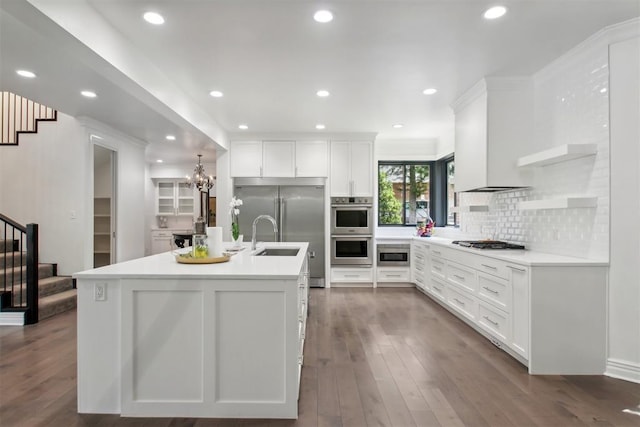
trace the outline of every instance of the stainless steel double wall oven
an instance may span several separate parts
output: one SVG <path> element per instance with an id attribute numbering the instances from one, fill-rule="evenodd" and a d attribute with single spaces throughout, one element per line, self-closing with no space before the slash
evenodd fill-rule
<path id="1" fill-rule="evenodd" d="M 331 197 L 331 265 L 338 266 L 371 266 L 373 262 L 373 216 L 372 199 L 368 197 Z"/>

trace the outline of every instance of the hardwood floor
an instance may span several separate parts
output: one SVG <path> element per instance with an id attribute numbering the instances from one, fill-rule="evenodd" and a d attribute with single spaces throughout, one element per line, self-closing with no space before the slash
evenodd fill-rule
<path id="1" fill-rule="evenodd" d="M 0 327 L 0 426 L 45 426 L 49 427 L 84 426 L 110 427 L 117 426 L 180 427 L 233 426 L 479 426 L 640 426 L 640 416 L 624 413 L 623 409 L 637 409 L 640 402 L 640 385 L 601 376 L 529 376 L 524 367 L 491 344 L 426 296 L 411 288 L 381 289 L 335 288 L 330 290 L 312 289 L 298 420 L 159 419 L 123 418 L 113 415 L 81 415 L 76 413 L 76 312 L 68 312 L 29 327 Z"/>

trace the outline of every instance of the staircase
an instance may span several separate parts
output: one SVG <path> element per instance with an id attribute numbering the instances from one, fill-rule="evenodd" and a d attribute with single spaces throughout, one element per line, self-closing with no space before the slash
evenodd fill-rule
<path id="1" fill-rule="evenodd" d="M 76 307 L 76 289 L 74 289 L 73 279 L 68 276 L 57 276 L 57 265 L 40 263 L 38 267 L 38 317 L 40 321 L 44 319 Z M 0 288 L 4 286 L 5 279 L 9 282 L 13 279 L 14 283 L 11 297 L 14 307 L 20 307 L 26 299 L 26 253 L 17 251 L 10 251 L 14 245 L 12 241 L 0 240 L 0 248 L 7 248 L 8 252 L 0 251 Z"/>
<path id="2" fill-rule="evenodd" d="M 42 121 L 57 121 L 57 111 L 51 108 L 10 92 L 2 91 L 0 94 L 0 145 L 18 145 L 20 134 L 38 133 L 38 123 Z"/>

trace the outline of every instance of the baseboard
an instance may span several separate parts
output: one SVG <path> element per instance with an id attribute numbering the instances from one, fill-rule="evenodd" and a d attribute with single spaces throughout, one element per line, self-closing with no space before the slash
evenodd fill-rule
<path id="1" fill-rule="evenodd" d="M 350 288 L 373 288 L 373 283 L 371 282 L 331 282 L 331 287 L 334 288 Z"/>
<path id="2" fill-rule="evenodd" d="M 0 312 L 0 326 L 23 326 L 25 323 L 25 313 L 20 311 L 18 312 Z"/>
<path id="3" fill-rule="evenodd" d="M 636 383 L 640 383 L 640 364 L 626 361 L 618 359 L 614 359 L 610 358 L 607 362 L 605 373 L 605 375 L 611 377 L 628 381 Z"/>

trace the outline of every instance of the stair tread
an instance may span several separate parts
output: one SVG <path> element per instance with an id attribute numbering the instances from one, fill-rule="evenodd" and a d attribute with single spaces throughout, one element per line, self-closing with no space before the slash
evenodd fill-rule
<path id="1" fill-rule="evenodd" d="M 72 276 L 50 276 L 52 277 L 40 278 L 38 281 L 39 285 L 46 284 L 53 282 L 61 281 L 72 280 Z"/>
<path id="2" fill-rule="evenodd" d="M 45 306 L 49 304 L 52 304 L 58 301 L 64 300 L 69 298 L 76 297 L 77 293 L 77 289 L 71 289 L 69 290 L 50 295 L 39 299 L 39 307 Z"/>

